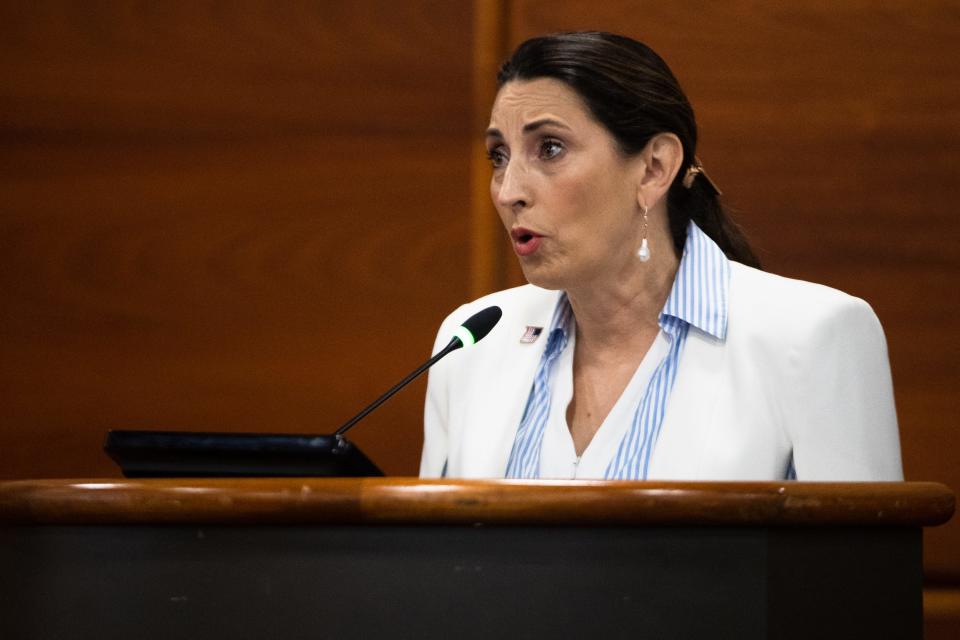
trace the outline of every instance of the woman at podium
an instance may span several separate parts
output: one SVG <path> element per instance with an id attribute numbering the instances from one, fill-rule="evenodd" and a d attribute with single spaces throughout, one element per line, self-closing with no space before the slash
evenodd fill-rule
<path id="1" fill-rule="evenodd" d="M 484 341 L 438 363 L 430 372 L 425 411 L 425 439 L 421 469 L 422 476 L 714 480 L 901 480 L 902 476 L 897 423 L 884 333 L 868 303 L 834 289 L 763 272 L 744 235 L 723 210 L 719 193 L 697 156 L 697 128 L 692 108 L 667 64 L 645 44 L 614 34 L 589 32 L 546 36 L 525 41 L 502 66 L 485 140 L 492 166 L 491 195 L 529 285 L 491 294 L 459 308 L 442 323 L 436 347 L 441 348 L 462 320 L 490 304 L 502 307 L 503 319 Z"/>

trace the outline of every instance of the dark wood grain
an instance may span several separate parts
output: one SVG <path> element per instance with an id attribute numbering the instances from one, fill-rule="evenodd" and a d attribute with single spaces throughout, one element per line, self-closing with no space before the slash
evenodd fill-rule
<path id="1" fill-rule="evenodd" d="M 565 524 L 569 525 L 636 524 L 688 525 L 933 526 L 946 522 L 954 513 L 955 497 L 945 486 L 935 483 L 841 483 L 566 481 L 460 480 L 422 480 L 409 478 L 331 479 L 266 478 L 262 479 L 106 480 L 25 480 L 0 483 L 0 522 L 27 524 L 156 523 L 404 523 Z"/>

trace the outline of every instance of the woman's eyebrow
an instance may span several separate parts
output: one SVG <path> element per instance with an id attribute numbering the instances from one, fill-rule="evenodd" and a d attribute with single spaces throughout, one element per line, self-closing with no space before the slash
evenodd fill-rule
<path id="1" fill-rule="evenodd" d="M 558 120 L 550 118 L 544 118 L 528 123 L 522 127 L 522 132 L 525 134 L 535 131 L 540 128 L 546 126 L 553 126 L 569 130 L 569 126 Z M 491 127 L 486 130 L 485 137 L 490 137 L 503 138 L 503 134 L 499 129 Z"/>
<path id="2" fill-rule="evenodd" d="M 560 128 L 569 129 L 569 127 L 560 121 L 550 118 L 545 118 L 525 124 L 522 130 L 524 133 L 528 133 L 536 130 L 544 126 L 552 125 Z"/>

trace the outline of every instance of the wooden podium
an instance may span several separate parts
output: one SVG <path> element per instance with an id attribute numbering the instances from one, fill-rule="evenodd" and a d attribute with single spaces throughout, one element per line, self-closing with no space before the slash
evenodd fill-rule
<path id="1" fill-rule="evenodd" d="M 4 639 L 340 638 L 805 638 L 922 638 L 922 528 L 947 522 L 954 510 L 954 496 L 945 486 L 932 483 L 795 483 L 424 481 L 413 479 L 305 479 L 191 480 L 55 480 L 0 482 L 0 637 Z"/>

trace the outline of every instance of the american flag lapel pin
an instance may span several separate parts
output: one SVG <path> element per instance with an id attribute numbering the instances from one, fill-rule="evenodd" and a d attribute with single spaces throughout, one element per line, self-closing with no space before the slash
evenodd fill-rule
<path id="1" fill-rule="evenodd" d="M 543 328 L 538 326 L 527 326 L 523 335 L 520 340 L 521 343 L 531 343 L 535 342 L 542 332 Z"/>

